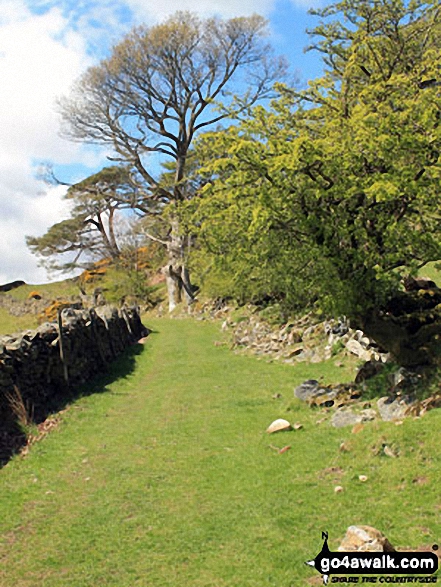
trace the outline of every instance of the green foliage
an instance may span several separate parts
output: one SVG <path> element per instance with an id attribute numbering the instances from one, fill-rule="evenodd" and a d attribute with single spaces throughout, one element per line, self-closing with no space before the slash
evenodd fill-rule
<path id="1" fill-rule="evenodd" d="M 75 86 L 70 97 L 62 100 L 60 106 L 67 137 L 107 145 L 116 151 L 116 158 L 136 169 L 148 202 L 168 206 L 168 215 L 163 215 L 165 237 L 145 232 L 151 239 L 164 245 L 168 253 L 167 265 L 171 269 L 168 282 L 170 310 L 181 300 L 182 283 L 175 284 L 172 276 L 182 272 L 188 301 L 194 300 L 187 265 L 188 236 L 179 227 L 179 204 L 193 197 L 196 182 L 188 179 L 193 139 L 203 128 L 240 115 L 258 101 L 271 95 L 273 83 L 285 72 L 285 61 L 272 56 L 272 50 L 264 40 L 267 24 L 264 18 L 257 14 L 225 20 L 218 18 L 203 19 L 189 12 L 178 12 L 156 26 L 138 26 L 131 30 L 113 49 L 110 56 L 99 64 L 88 69 Z M 150 169 L 148 156 L 152 152 L 169 161 L 168 172 L 161 176 Z M 241 91 L 235 96 L 229 86 L 234 81 Z"/>
<path id="2" fill-rule="evenodd" d="M 399 369 L 399 365 L 393 362 L 388 362 L 383 367 L 379 373 L 363 382 L 362 386 L 363 390 L 363 398 L 370 399 L 377 399 L 388 395 L 392 389 L 393 385 L 393 376 Z"/>
<path id="3" fill-rule="evenodd" d="M 161 298 L 158 292 L 158 287 L 149 285 L 147 276 L 145 272 L 132 269 L 127 270 L 117 269 L 112 274 L 111 280 L 109 280 L 105 293 L 106 301 L 119 304 L 123 301 L 129 303 L 134 302 L 142 305 L 153 306 L 157 304 Z"/>
<path id="4" fill-rule="evenodd" d="M 86 267 L 92 261 L 106 257 L 116 260 L 120 254 L 120 237 L 117 224 L 121 219 L 120 215 L 122 210 L 137 209 L 144 213 L 157 211 L 159 206 L 153 205 L 150 210 L 143 194 L 134 182 L 129 166 L 114 166 L 104 168 L 99 172 L 70 187 L 64 197 L 72 202 L 70 217 L 50 227 L 42 237 L 26 237 L 26 243 L 33 253 L 41 257 L 49 268 L 68 272 L 77 267 Z"/>
<path id="5" fill-rule="evenodd" d="M 337 340 L 333 345 L 331 351 L 331 356 L 334 357 L 335 357 L 340 353 L 346 349 L 345 345 L 341 340 Z"/>
<path id="6" fill-rule="evenodd" d="M 63 220 L 51 226 L 43 236 L 39 237 L 26 236 L 26 242 L 31 252 L 49 260 L 49 266 L 55 269 L 70 271 L 74 268 L 75 263 L 71 261 L 72 257 L 62 265 L 58 265 L 56 261 L 51 258 L 61 255 L 72 253 L 76 253 L 84 249 L 88 249 L 92 254 L 94 246 L 89 233 L 90 231 L 85 229 L 85 221 L 88 214 L 84 214 Z"/>
<path id="7" fill-rule="evenodd" d="M 328 68 L 323 78 L 312 81 L 306 90 L 298 91 L 279 84 L 279 98 L 267 109 L 258 106 L 240 126 L 205 136 L 198 146 L 206 157 L 205 170 L 213 174 L 197 201 L 188 210 L 198 231 L 200 245 L 215 265 L 230 274 L 232 284 L 245 288 L 244 295 L 279 295 L 289 304 L 320 305 L 323 309 L 350 316 L 356 322 L 383 304 L 400 286 L 401 277 L 428 262 L 441 258 L 439 227 L 439 188 L 441 169 L 438 154 L 441 148 L 440 95 L 436 85 L 423 83 L 432 78 L 439 79 L 441 63 L 441 38 L 437 2 L 380 4 L 367 0 L 357 3 L 345 0 L 318 12 L 323 18 L 336 17 L 328 24 L 323 21 L 313 32 L 320 40 L 315 45 L 324 55 Z"/>
<path id="8" fill-rule="evenodd" d="M 271 57 L 271 48 L 264 40 L 267 24 L 264 18 L 256 14 L 227 20 L 217 18 L 201 19 L 191 12 L 177 12 L 160 24 L 150 27 L 144 25 L 133 28 L 113 49 L 111 55 L 96 66 L 89 68 L 77 83 L 70 97 L 59 101 L 67 137 L 109 145 L 116 150 L 118 158 L 136 169 L 148 193 L 149 200 L 164 203 L 185 201 L 189 194 L 186 184 L 188 159 L 193 138 L 201 129 L 241 113 L 259 99 L 270 95 L 274 81 L 278 80 L 285 70 L 284 60 Z M 171 172 L 160 178 L 153 176 L 146 163 L 145 153 L 157 153 L 171 161 Z M 236 97 L 227 89 L 233 77 L 243 92 Z"/>

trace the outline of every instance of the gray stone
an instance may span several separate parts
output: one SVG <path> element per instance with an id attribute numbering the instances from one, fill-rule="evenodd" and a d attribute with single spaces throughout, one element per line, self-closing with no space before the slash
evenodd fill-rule
<path id="1" fill-rule="evenodd" d="M 360 411 L 360 415 L 362 416 L 362 422 L 366 422 L 376 420 L 378 416 L 378 415 L 375 409 L 371 408 L 367 408 Z"/>
<path id="2" fill-rule="evenodd" d="M 334 427 L 338 428 L 348 426 L 353 426 L 356 424 L 374 420 L 376 419 L 377 415 L 376 411 L 370 408 L 368 409 L 362 410 L 359 412 L 355 412 L 351 409 L 347 407 L 343 407 L 336 410 L 332 416 L 331 423 Z"/>
<path id="3" fill-rule="evenodd" d="M 130 345 L 148 333 L 142 324 L 137 310 L 128 308 L 123 311 L 111 308 L 102 310 L 102 315 L 106 316 L 107 328 L 102 320 L 96 313 L 94 323 L 95 328 L 87 327 L 85 319 L 90 317 L 88 311 L 70 309 L 70 317 L 63 318 L 62 338 L 64 354 L 64 364 L 61 358 L 57 325 L 49 323 L 42 324 L 38 329 L 24 332 L 20 335 L 0 337 L 0 398 L 14 391 L 14 384 L 33 408 L 36 419 L 46 414 L 51 405 L 59 403 L 67 392 L 69 397 L 70 389 L 90 379 Z M 0 436 L 6 421 L 13 421 L 15 417 L 8 407 L 0 406 L 1 411 L 0 426 Z"/>
<path id="4" fill-rule="evenodd" d="M 387 421 L 399 420 L 406 416 L 408 410 L 413 402 L 413 398 L 405 397 L 407 398 L 401 398 L 381 397 L 377 402 L 377 406 L 382 420 Z"/>
<path id="5" fill-rule="evenodd" d="M 368 351 L 360 342 L 353 338 L 346 343 L 347 350 L 360 358 L 365 361 L 371 360 L 372 356 L 372 352 Z"/>
<path id="6" fill-rule="evenodd" d="M 295 388 L 294 392 L 294 396 L 303 401 L 308 401 L 325 394 L 330 391 L 321 387 L 318 381 L 314 380 L 307 380 L 296 388 Z"/>

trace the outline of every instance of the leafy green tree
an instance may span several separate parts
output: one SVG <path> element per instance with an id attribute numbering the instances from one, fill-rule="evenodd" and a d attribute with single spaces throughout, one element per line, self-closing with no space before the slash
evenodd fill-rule
<path id="1" fill-rule="evenodd" d="M 318 39 L 312 47 L 323 54 L 326 67 L 324 77 L 310 82 L 307 89 L 300 92 L 279 84 L 280 96 L 269 110 L 256 106 L 251 118 L 238 127 L 204 137 L 204 146 L 211 145 L 212 153 L 223 154 L 207 162 L 207 169 L 218 179 L 206 187 L 195 212 L 201 240 L 208 249 L 224 255 L 216 263 L 225 263 L 230 255 L 232 272 L 242 265 L 244 251 L 253 251 L 259 266 L 250 265 L 249 272 L 257 272 L 261 280 L 278 265 L 270 260 L 292 255 L 291 266 L 280 265 L 278 290 L 285 298 L 296 281 L 304 288 L 313 267 L 318 273 L 310 283 L 320 305 L 335 312 L 347 314 L 353 322 L 388 347 L 397 332 L 384 308 L 387 301 L 399 290 L 401 277 L 441 257 L 439 199 L 440 178 L 441 58 L 440 9 L 437 2 L 416 2 L 365 0 L 358 2 L 344 0 L 317 12 L 323 21 L 310 33 Z M 239 244 L 235 252 L 228 245 L 233 242 Z M 257 253 L 268 260 L 265 264 Z"/>
<path id="2" fill-rule="evenodd" d="M 164 242 L 168 252 L 168 262 L 164 269 L 169 292 L 169 306 L 172 310 L 179 298 L 182 285 L 191 302 L 192 290 L 188 270 L 185 265 L 185 252 L 188 240 L 180 229 L 180 207 L 189 197 L 189 187 L 186 182 L 187 161 L 191 144 L 196 134 L 208 126 L 245 113 L 258 100 L 269 96 L 274 82 L 284 73 L 285 65 L 282 60 L 273 58 L 268 44 L 263 41 L 266 28 L 265 20 L 257 15 L 226 20 L 215 18 L 203 20 L 188 12 L 180 12 L 154 27 L 136 27 L 114 48 L 110 57 L 86 71 L 69 97 L 59 102 L 67 136 L 74 140 L 110 145 L 116 153 L 116 158 L 137 170 L 151 199 L 169 204 L 169 232 Z M 150 154 L 168 157 L 174 162 L 174 175 L 172 185 L 163 185 L 148 166 Z M 237 82 L 238 93 L 234 95 L 229 88 L 232 82 Z"/>

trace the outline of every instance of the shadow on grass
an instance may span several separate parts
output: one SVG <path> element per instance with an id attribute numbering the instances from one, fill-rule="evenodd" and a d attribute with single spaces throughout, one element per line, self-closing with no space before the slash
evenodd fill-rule
<path id="1" fill-rule="evenodd" d="M 132 374 L 136 366 L 136 357 L 144 353 L 145 345 L 137 343 L 127 349 L 114 361 L 108 366 L 107 370 L 99 373 L 92 379 L 88 382 L 78 387 L 76 391 L 70 393 L 70 399 L 65 405 L 81 397 L 85 397 L 99 393 L 105 393 L 109 391 L 107 387 L 114 382 L 126 379 Z M 62 406 L 54 411 L 58 411 L 64 407 Z"/>
<path id="2" fill-rule="evenodd" d="M 108 392 L 108 386 L 117 381 L 125 379 L 132 374 L 136 366 L 136 358 L 145 351 L 145 344 L 135 343 L 126 349 L 123 353 L 107 366 L 106 370 L 97 371 L 95 376 L 87 382 L 78 386 L 61 389 L 59 395 L 49 398 L 46 404 L 38 408 L 35 413 L 31 410 L 32 417 L 26 426 L 18 422 L 0 423 L 0 468 L 4 466 L 13 456 L 21 451 L 27 445 L 30 428 L 40 425 L 50 416 L 58 413 L 77 399 L 95 394 Z"/>

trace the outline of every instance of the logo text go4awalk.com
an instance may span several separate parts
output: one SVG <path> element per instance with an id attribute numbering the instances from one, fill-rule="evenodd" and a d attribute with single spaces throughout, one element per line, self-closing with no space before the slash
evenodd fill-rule
<path id="1" fill-rule="evenodd" d="M 436 582 L 436 577 L 424 577 L 433 574 L 438 568 L 438 557 L 432 552 L 394 552 L 390 553 L 376 552 L 330 552 L 328 545 L 328 532 L 322 532 L 322 537 L 324 541 L 321 552 L 314 558 L 305 563 L 314 568 L 323 575 L 323 582 L 327 586 L 331 574 L 348 575 L 418 575 L 423 577 L 406 577 L 391 581 L 389 577 L 382 578 L 381 583 L 418 583 Z M 378 582 L 374 578 L 362 577 L 360 582 L 367 583 Z M 350 583 L 358 583 L 358 578 L 352 577 Z M 335 579 L 331 582 L 342 582 Z"/>

